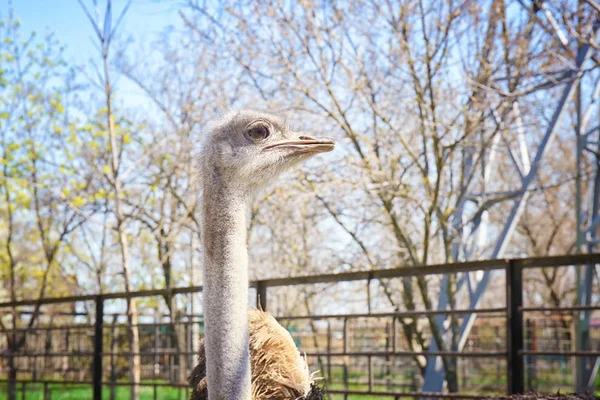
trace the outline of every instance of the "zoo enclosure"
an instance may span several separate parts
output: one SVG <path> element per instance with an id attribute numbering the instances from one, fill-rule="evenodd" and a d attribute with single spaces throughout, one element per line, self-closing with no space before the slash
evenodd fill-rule
<path id="1" fill-rule="evenodd" d="M 357 394 L 396 398 L 411 397 L 441 398 L 445 397 L 480 398 L 483 394 L 462 394 L 424 393 L 413 390 L 403 391 L 387 390 L 375 390 L 374 363 L 375 358 L 395 359 L 421 357 L 450 357 L 454 359 L 488 359 L 493 358 L 505 360 L 506 393 L 524 393 L 526 382 L 526 358 L 534 356 L 583 358 L 594 364 L 600 356 L 600 351 L 574 348 L 568 351 L 525 349 L 525 330 L 524 313 L 571 313 L 575 316 L 600 309 L 599 305 L 564 307 L 524 307 L 523 302 L 523 272 L 528 269 L 548 267 L 555 268 L 600 263 L 600 254 L 588 254 L 538 258 L 493 260 L 379 270 L 375 270 L 315 275 L 254 281 L 249 285 L 256 290 L 256 305 L 269 310 L 269 288 L 300 285 L 335 284 L 343 282 L 366 281 L 367 301 L 370 306 L 372 300 L 370 282 L 376 280 L 480 271 L 505 271 L 505 284 L 506 302 L 504 307 L 387 312 L 374 312 L 360 313 L 289 316 L 277 316 L 281 323 L 297 320 L 317 321 L 322 320 L 337 320 L 343 322 L 341 348 L 333 348 L 329 334 L 326 345 L 305 353 L 309 359 L 327 359 L 326 369 L 331 369 L 331 358 L 367 359 L 368 378 L 365 384 L 367 390 L 357 390 L 349 387 L 346 380 L 343 388 L 330 387 L 327 392 L 345 397 Z M 474 313 L 481 315 L 499 315 L 504 318 L 505 348 L 485 351 L 412 351 L 400 350 L 396 321 L 400 318 L 425 318 L 437 315 L 465 315 Z M 106 321 L 105 304 L 108 300 L 189 294 L 202 292 L 202 286 L 181 288 L 148 290 L 128 293 L 114 293 L 0 303 L 0 311 L 39 305 L 72 304 L 79 302 L 90 302 L 94 304 L 95 316 L 93 324 L 75 326 L 92 331 L 93 351 L 35 353 L 30 351 L 19 351 L 14 353 L 9 350 L 0 352 L 0 365 L 5 365 L 2 359 L 36 358 L 79 357 L 91 363 L 91 379 L 65 382 L 92 385 L 94 399 L 101 399 L 103 386 L 131 386 L 129 382 L 105 382 L 107 359 L 114 357 L 130 357 L 135 353 L 105 350 L 106 329 L 111 327 Z M 391 341 L 384 351 L 356 350 L 349 348 L 348 321 L 358 318 L 392 318 Z M 185 355 L 194 358 L 195 350 L 177 351 L 162 351 L 156 348 L 138 353 L 143 357 L 172 356 Z M 155 399 L 161 386 L 175 387 L 187 393 L 186 385 L 180 384 L 153 382 L 143 382 L 139 385 L 152 387 Z M 19 380 L 24 399 L 27 385 L 42 384 L 46 393 L 48 387 L 57 382 L 43 379 Z M 192 316 L 185 322 L 173 322 L 191 325 L 200 323 Z M 10 330 L 0 331 L 7 335 Z M 325 375 L 331 377 L 331 370 Z M 64 326 L 51 329 L 68 328 Z"/>

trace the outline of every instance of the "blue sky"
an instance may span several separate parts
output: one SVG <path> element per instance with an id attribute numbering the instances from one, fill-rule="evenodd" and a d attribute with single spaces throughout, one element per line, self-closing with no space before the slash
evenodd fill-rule
<path id="1" fill-rule="evenodd" d="M 40 33 L 54 32 L 65 46 L 65 59 L 71 65 L 88 65 L 90 60 L 99 61 L 99 55 L 93 44 L 96 40 L 92 27 L 80 6 L 77 0 L 4 0 L 0 0 L 0 18 L 5 18 L 12 4 L 15 15 L 21 20 L 23 36 L 32 31 Z M 178 12 L 182 4 L 182 0 L 133 0 L 131 5 L 120 28 L 121 38 L 130 36 L 138 43 L 148 43 L 161 31 L 171 25 L 177 25 L 180 20 Z M 119 99 L 129 106 L 135 105 L 147 101 L 133 85 L 125 80 L 118 80 L 117 85 Z M 126 0 L 113 0 L 113 24 L 127 2 Z M 99 13 L 103 16 L 106 5 L 106 0 L 98 0 Z M 83 0 L 90 11 L 94 12 L 92 0 Z"/>
<path id="2" fill-rule="evenodd" d="M 24 33 L 33 30 L 40 32 L 47 30 L 54 31 L 66 46 L 66 55 L 67 61 L 78 63 L 86 62 L 91 56 L 97 56 L 91 42 L 93 32 L 90 24 L 80 6 L 76 0 L 14 0 L 12 6 L 16 14 L 21 20 Z M 166 27 L 177 23 L 179 19 L 178 12 L 181 2 L 176 0 L 159 1 L 155 0 L 133 0 L 124 24 L 124 33 L 132 34 L 137 40 L 152 36 Z M 123 0 L 113 0 L 113 15 L 115 19 L 127 2 Z M 0 14 L 6 15 L 10 6 L 8 0 L 0 0 Z M 98 4 L 103 15 L 106 0 L 99 0 Z M 82 0 L 91 10 L 93 6 L 92 0 Z"/>

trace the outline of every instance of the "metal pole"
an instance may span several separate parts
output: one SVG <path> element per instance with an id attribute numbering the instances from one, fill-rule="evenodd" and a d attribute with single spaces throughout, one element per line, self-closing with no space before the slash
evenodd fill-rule
<path id="1" fill-rule="evenodd" d="M 367 281 L 367 287 L 366 285 L 367 294 L 367 307 L 368 313 L 371 313 L 371 291 L 370 286 L 371 282 L 371 278 L 370 275 Z"/>
<path id="2" fill-rule="evenodd" d="M 519 352 L 523 350 L 524 329 L 523 324 L 523 319 L 520 309 L 523 305 L 522 268 L 512 261 L 507 265 L 506 272 L 506 293 L 507 315 L 507 350 L 508 354 L 507 365 L 507 389 L 509 394 L 513 394 L 524 393 L 524 366 L 523 359 Z"/>
<path id="3" fill-rule="evenodd" d="M 369 391 L 371 394 L 374 390 L 374 380 L 373 361 L 371 355 L 369 355 L 368 358 L 368 379 Z"/>
<path id="4" fill-rule="evenodd" d="M 344 318 L 343 327 L 343 352 L 346 353 L 348 352 L 348 340 L 347 336 L 348 332 L 348 317 Z M 348 390 L 348 368 L 347 363 L 348 357 L 344 356 L 343 371 L 344 390 Z"/>
<path id="5" fill-rule="evenodd" d="M 331 354 L 332 350 L 331 343 L 332 334 L 331 329 L 331 321 L 329 318 L 327 321 L 327 339 L 326 343 L 327 351 L 327 378 L 330 383 L 331 381 Z"/>
<path id="6" fill-rule="evenodd" d="M 103 306 L 103 296 L 97 295 L 95 301 L 96 305 L 95 328 L 94 345 L 93 368 L 93 400 L 102 400 L 102 371 L 103 335 L 103 317 L 104 313 Z"/>

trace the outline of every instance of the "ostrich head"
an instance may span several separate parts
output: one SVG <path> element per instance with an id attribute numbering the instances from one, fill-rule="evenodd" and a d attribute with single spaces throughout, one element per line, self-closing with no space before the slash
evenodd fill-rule
<path id="1" fill-rule="evenodd" d="M 211 184 L 226 184 L 230 187 L 238 189 L 247 194 L 252 194 L 290 167 L 318 153 L 331 151 L 334 147 L 334 140 L 327 138 L 317 138 L 291 130 L 283 120 L 276 116 L 262 112 L 246 110 L 230 113 L 214 126 L 211 134 L 206 137 L 201 150 L 200 169 Z"/>

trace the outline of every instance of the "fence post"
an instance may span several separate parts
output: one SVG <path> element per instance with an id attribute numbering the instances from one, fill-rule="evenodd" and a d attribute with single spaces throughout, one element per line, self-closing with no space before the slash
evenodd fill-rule
<path id="1" fill-rule="evenodd" d="M 256 292 L 257 296 L 256 303 L 257 308 L 262 309 L 260 310 L 266 311 L 267 309 L 267 287 L 264 283 L 263 281 L 257 281 L 256 284 Z"/>
<path id="2" fill-rule="evenodd" d="M 520 309 L 523 303 L 522 266 L 510 260 L 506 268 L 506 295 L 507 317 L 507 385 L 508 394 L 516 394 L 524 392 L 524 367 L 523 358 L 520 353 L 523 349 L 524 334 L 523 317 Z"/>
<path id="3" fill-rule="evenodd" d="M 102 400 L 102 373 L 103 369 L 102 364 L 103 342 L 103 298 L 100 294 L 95 299 L 96 305 L 94 345 L 93 368 L 93 400 Z"/>

